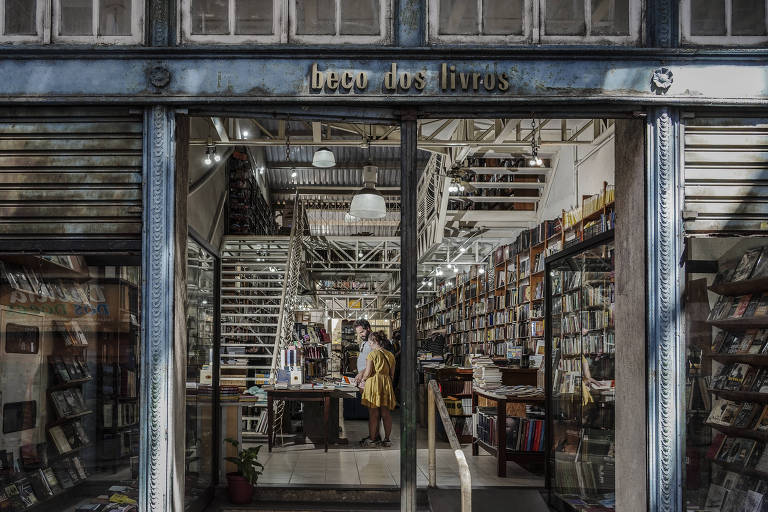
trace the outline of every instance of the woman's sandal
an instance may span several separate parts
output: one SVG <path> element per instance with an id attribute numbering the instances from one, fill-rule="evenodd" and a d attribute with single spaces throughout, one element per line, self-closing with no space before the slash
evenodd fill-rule
<path id="1" fill-rule="evenodd" d="M 390 439 L 388 437 L 381 442 L 381 446 L 387 448 L 392 446 L 392 443 Z"/>

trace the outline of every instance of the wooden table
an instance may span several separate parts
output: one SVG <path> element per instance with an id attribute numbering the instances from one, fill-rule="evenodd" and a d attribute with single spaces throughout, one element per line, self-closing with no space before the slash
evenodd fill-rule
<path id="1" fill-rule="evenodd" d="M 335 389 L 301 389 L 297 388 L 277 389 L 263 387 L 267 393 L 268 449 L 271 453 L 274 442 L 274 413 L 273 404 L 274 400 L 312 402 L 322 402 L 323 406 L 323 413 L 324 451 L 328 452 L 329 424 L 329 418 L 330 402 L 332 397 L 336 398 L 349 396 L 349 392 Z"/>
<path id="2" fill-rule="evenodd" d="M 539 463 L 543 461 L 544 452 L 538 451 L 515 451 L 506 448 L 506 427 L 507 403 L 524 403 L 542 405 L 546 402 L 544 398 L 522 398 L 494 393 L 493 391 L 480 388 L 473 388 L 472 399 L 472 410 L 473 414 L 478 412 L 478 398 L 482 397 L 488 400 L 495 402 L 497 414 L 496 423 L 496 432 L 497 446 L 495 447 L 479 439 L 473 435 L 472 442 L 472 454 L 476 457 L 479 453 L 479 447 L 496 456 L 497 460 L 497 473 L 499 477 L 506 477 L 506 463 L 508 459 L 513 459 L 517 462 L 528 463 L 532 462 Z"/>

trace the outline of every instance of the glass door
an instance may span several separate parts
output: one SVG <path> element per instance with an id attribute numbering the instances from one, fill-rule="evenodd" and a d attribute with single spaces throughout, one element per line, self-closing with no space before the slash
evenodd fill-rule
<path id="1" fill-rule="evenodd" d="M 612 240 L 601 235 L 600 239 L 579 244 L 547 263 L 547 313 L 546 318 L 549 353 L 548 359 L 550 438 L 548 453 L 549 482 L 553 497 L 579 511 L 600 507 L 615 510 L 614 456 L 615 448 L 614 413 L 615 398 L 614 272 L 614 245 Z"/>

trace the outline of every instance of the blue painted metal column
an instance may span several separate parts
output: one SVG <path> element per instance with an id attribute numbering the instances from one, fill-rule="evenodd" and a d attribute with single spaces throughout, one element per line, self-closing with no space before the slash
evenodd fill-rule
<path id="1" fill-rule="evenodd" d="M 174 216 L 174 112 L 167 107 L 156 106 L 145 109 L 144 117 L 143 208 L 142 279 L 143 283 L 141 357 L 141 417 L 139 495 L 141 512 L 164 512 L 173 510 L 172 494 L 174 473 L 173 451 L 175 431 L 173 396 L 173 350 Z"/>
<path id="2" fill-rule="evenodd" d="M 427 0 L 399 0 L 396 2 L 395 21 L 395 46 L 402 47 L 416 47 L 425 46 Z"/>
<path id="3" fill-rule="evenodd" d="M 684 344 L 681 317 L 681 259 L 682 230 L 680 188 L 680 136 L 679 113 L 673 109 L 664 107 L 650 110 L 647 119 L 647 159 L 646 194 L 648 233 L 647 243 L 648 315 L 648 425 L 649 511 L 676 512 L 683 510 L 682 493 L 685 401 Z"/>

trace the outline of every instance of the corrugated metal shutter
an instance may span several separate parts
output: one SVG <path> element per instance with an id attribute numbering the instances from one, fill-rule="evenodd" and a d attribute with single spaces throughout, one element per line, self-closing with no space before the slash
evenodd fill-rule
<path id="1" fill-rule="evenodd" d="M 130 113 L 127 109 L 52 108 L 2 108 L 0 112 L 0 224 L 0 239 L 6 247 L 11 240 L 25 241 L 24 247 L 53 240 L 106 242 L 105 250 L 120 241 L 140 241 L 142 220 L 142 115 Z"/>
<path id="2" fill-rule="evenodd" d="M 768 120 L 739 118 L 730 119 L 696 118 L 687 120 L 684 129 L 684 187 L 685 201 L 684 214 L 686 234 L 716 234 L 739 233 L 744 234 L 768 231 Z"/>

